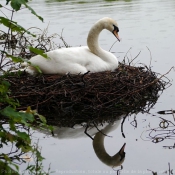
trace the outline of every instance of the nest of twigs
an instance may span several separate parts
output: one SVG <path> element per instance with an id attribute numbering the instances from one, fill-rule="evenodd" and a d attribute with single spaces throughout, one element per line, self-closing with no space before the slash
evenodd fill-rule
<path id="1" fill-rule="evenodd" d="M 89 73 L 82 75 L 72 75 L 70 74 L 62 76 L 58 75 L 41 75 L 34 77 L 27 74 L 26 73 L 10 75 L 6 76 L 6 80 L 11 83 L 10 90 L 11 92 L 10 97 L 17 99 L 21 105 L 16 110 L 26 110 L 29 105 L 33 110 L 37 109 L 38 113 L 43 115 L 46 117 L 48 124 L 60 126 L 72 126 L 75 124 L 84 122 L 89 123 L 94 122 L 99 123 L 115 121 L 119 116 L 142 112 L 148 112 L 155 104 L 160 94 L 166 87 L 169 82 L 162 79 L 164 76 L 158 78 L 158 74 L 154 72 L 149 68 L 145 66 L 143 67 L 136 67 L 128 66 L 124 64 L 120 64 L 118 69 L 113 72 Z M 63 43 L 66 48 L 68 45 L 65 41 L 62 35 L 55 35 L 47 36 L 48 32 L 46 28 L 42 34 L 37 34 L 36 38 L 29 36 L 24 33 L 11 34 L 0 31 L 0 46 L 2 45 L 5 51 L 11 48 L 13 56 L 21 57 L 27 59 L 31 58 L 35 54 L 29 50 L 28 45 L 38 49 L 39 48 L 45 52 L 60 47 L 53 42 L 53 38 L 58 37 Z M 3 53 L 1 60 L 0 68 L 2 70 L 10 65 L 10 69 L 17 66 L 10 60 L 6 61 L 6 57 Z M 0 108 L 5 107 L 5 104 L 0 104 Z M 4 80 L 4 75 L 0 80 Z"/>
<path id="2" fill-rule="evenodd" d="M 160 92 L 164 90 L 168 82 L 163 80 L 162 78 L 157 78 L 158 74 L 145 67 L 134 67 L 120 64 L 119 68 L 113 72 L 89 73 L 82 75 L 72 75 L 70 74 L 61 76 L 59 75 L 40 75 L 35 77 L 27 75 L 26 72 L 20 75 L 11 75 L 6 78 L 11 84 L 10 88 L 12 97 L 18 100 L 21 106 L 17 110 L 25 110 L 29 106 L 33 109 L 37 109 L 38 113 L 45 116 L 49 124 L 60 126 L 71 126 L 78 123 L 87 122 L 102 122 L 115 120 L 119 116 L 125 114 L 129 114 L 141 112 L 148 112 L 151 107 L 155 104 L 160 94 Z"/>

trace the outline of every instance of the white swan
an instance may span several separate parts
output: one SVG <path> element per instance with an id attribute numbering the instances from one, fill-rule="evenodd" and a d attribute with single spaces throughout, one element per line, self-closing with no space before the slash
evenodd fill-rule
<path id="1" fill-rule="evenodd" d="M 105 164 L 111 167 L 114 167 L 119 166 L 124 162 L 125 158 L 125 151 L 124 153 L 125 145 L 126 145 L 124 142 L 124 144 L 121 149 L 120 149 L 118 153 L 117 152 L 114 156 L 110 156 L 106 151 L 104 145 L 104 141 L 105 135 L 103 134 L 107 134 L 116 128 L 121 123 L 119 122 L 114 125 L 110 124 L 108 125 L 103 129 L 95 135 L 93 142 L 93 147 L 96 154 L 99 159 Z"/>
<path id="2" fill-rule="evenodd" d="M 100 32 L 104 29 L 106 29 L 113 33 L 118 40 L 120 41 L 118 34 L 119 30 L 117 23 L 112 19 L 107 17 L 101 19 L 94 24 L 90 30 L 88 35 L 87 42 L 88 47 L 86 46 L 78 47 L 64 48 L 51 51 L 47 52 L 47 54 L 48 58 L 46 59 L 39 55 L 32 57 L 29 61 L 31 64 L 39 67 L 43 74 L 64 74 L 68 73 L 75 74 L 79 74 L 79 73 L 83 74 L 89 71 L 93 73 L 96 72 L 108 71 L 112 71 L 116 69 L 118 66 L 118 61 L 116 57 L 111 53 L 102 49 L 99 45 L 98 43 L 98 39 Z M 26 71 L 27 72 L 31 74 L 36 74 L 37 70 L 33 67 L 29 65 L 23 64 L 27 66 Z"/>

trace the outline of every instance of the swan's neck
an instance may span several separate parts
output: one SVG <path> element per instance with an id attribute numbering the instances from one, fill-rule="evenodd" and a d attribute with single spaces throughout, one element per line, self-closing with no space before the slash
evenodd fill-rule
<path id="1" fill-rule="evenodd" d="M 95 23 L 97 24 L 93 25 L 94 26 L 90 29 L 87 40 L 87 44 L 89 48 L 91 51 L 92 52 L 97 55 L 98 55 L 101 50 L 102 50 L 99 45 L 98 40 L 100 32 L 105 28 L 103 27 L 102 23 Z"/>
<path id="2" fill-rule="evenodd" d="M 96 55 L 102 59 L 107 62 L 111 62 L 113 60 L 110 60 L 112 54 L 102 49 L 99 45 L 98 40 L 100 32 L 104 29 L 105 29 L 105 25 L 102 21 L 98 21 L 100 22 L 95 23 L 91 29 L 90 29 L 87 40 L 87 44 L 91 52 Z"/>
<path id="3" fill-rule="evenodd" d="M 97 137 L 98 137 L 98 136 L 103 134 L 99 133 L 93 138 L 96 139 L 96 142 L 93 143 L 94 150 L 97 156 L 102 162 L 108 166 L 113 166 L 113 158 L 111 158 L 117 155 L 111 156 L 106 152 L 104 145 L 104 135 L 103 138 L 99 139 L 94 138 Z M 100 143 L 100 147 L 99 145 Z"/>
<path id="4" fill-rule="evenodd" d="M 114 156 L 110 156 L 106 151 L 104 145 L 104 141 L 105 135 L 104 134 L 109 134 L 108 133 L 111 131 L 117 128 L 120 123 L 120 121 L 118 122 L 114 126 L 110 124 L 109 125 L 104 128 L 106 129 L 100 130 L 103 132 L 99 132 L 95 135 L 93 143 L 94 150 L 98 158 L 104 163 L 109 166 L 114 167 L 112 166 L 117 166 L 121 165 L 120 160 L 119 162 L 120 158 L 119 152 L 118 154 L 117 152 Z M 103 134 L 101 133 L 103 133 L 105 133 Z"/>

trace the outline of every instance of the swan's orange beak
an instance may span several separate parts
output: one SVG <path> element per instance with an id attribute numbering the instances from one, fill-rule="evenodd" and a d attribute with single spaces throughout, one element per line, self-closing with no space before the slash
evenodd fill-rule
<path id="1" fill-rule="evenodd" d="M 120 40 L 117 30 L 114 30 L 113 33 L 120 43 Z"/>

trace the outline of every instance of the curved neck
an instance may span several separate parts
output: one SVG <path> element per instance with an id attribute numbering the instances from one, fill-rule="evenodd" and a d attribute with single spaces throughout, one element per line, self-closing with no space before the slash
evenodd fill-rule
<path id="1" fill-rule="evenodd" d="M 117 166 L 121 165 L 120 164 L 119 159 L 120 161 L 120 157 L 118 151 L 114 156 L 110 156 L 106 151 L 104 145 L 104 141 L 105 135 L 103 134 L 107 134 L 113 130 L 115 130 L 118 126 L 120 123 L 120 121 L 119 121 L 114 125 L 110 125 L 112 124 L 107 125 L 102 131 L 101 129 L 102 133 L 100 132 L 98 132 L 95 136 L 93 142 L 93 147 L 95 152 L 97 156 L 101 161 L 107 165 L 112 167 Z"/>
<path id="2" fill-rule="evenodd" d="M 106 29 L 106 23 L 102 20 L 99 21 L 93 25 L 89 32 L 87 40 L 87 44 L 91 52 L 99 57 L 104 61 L 108 63 L 111 63 L 113 66 L 119 63 L 116 62 L 118 62 L 116 58 L 113 54 L 102 49 L 99 45 L 98 40 L 100 32 L 104 29 Z"/>
<path id="3" fill-rule="evenodd" d="M 88 36 L 87 40 L 87 44 L 92 53 L 97 54 L 95 55 L 99 55 L 100 52 L 104 50 L 102 49 L 101 49 L 98 43 L 98 40 L 100 32 L 104 29 L 103 23 L 99 21 L 100 22 L 95 23 L 90 30 Z"/>

